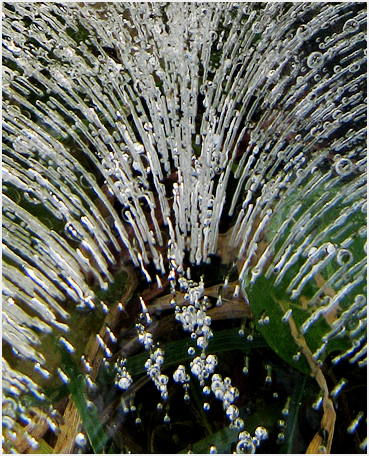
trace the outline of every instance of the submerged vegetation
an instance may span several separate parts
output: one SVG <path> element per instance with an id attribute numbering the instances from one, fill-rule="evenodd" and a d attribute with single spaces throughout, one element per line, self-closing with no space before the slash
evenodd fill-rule
<path id="1" fill-rule="evenodd" d="M 366 330 L 366 3 L 169 3 L 85 3 L 3 3 L 3 452 L 8 453 L 328 453 L 366 453 Z"/>

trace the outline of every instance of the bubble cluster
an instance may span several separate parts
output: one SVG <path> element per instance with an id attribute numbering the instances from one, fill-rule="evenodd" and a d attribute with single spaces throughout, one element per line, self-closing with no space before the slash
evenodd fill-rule
<path id="1" fill-rule="evenodd" d="M 200 385 L 203 386 L 206 380 L 214 371 L 218 363 L 216 355 L 209 354 L 205 359 L 199 356 L 195 357 L 190 364 L 192 374 L 199 379 Z"/>
<path id="2" fill-rule="evenodd" d="M 268 439 L 268 433 L 266 429 L 262 426 L 258 426 L 255 430 L 254 437 L 252 437 L 250 433 L 246 431 L 240 432 L 238 436 L 238 441 L 236 445 L 236 454 L 252 454 L 256 453 L 256 449 L 260 446 L 261 442 L 262 442 Z"/>
<path id="3" fill-rule="evenodd" d="M 145 366 L 146 372 L 147 370 L 147 375 L 151 378 L 161 395 L 162 399 L 165 400 L 168 398 L 168 392 L 167 388 L 168 380 L 168 376 L 161 373 L 161 370 L 164 363 L 164 350 L 158 347 L 150 356 L 150 358 L 146 361 Z"/>
<path id="4" fill-rule="evenodd" d="M 231 423 L 231 427 L 234 427 L 238 429 L 243 429 L 243 420 L 239 416 L 239 411 L 238 407 L 233 404 L 235 400 L 239 397 L 239 392 L 237 388 L 232 386 L 231 378 L 227 377 L 223 380 L 221 374 L 213 374 L 211 381 L 211 390 L 216 398 L 221 401 L 226 414 Z"/>
<path id="5" fill-rule="evenodd" d="M 181 287 L 188 291 L 185 296 L 185 300 L 189 300 L 190 304 L 181 307 L 177 306 L 175 308 L 175 319 L 181 323 L 184 330 L 191 333 L 191 337 L 196 340 L 196 345 L 204 351 L 207 347 L 210 339 L 213 335 L 211 328 L 211 317 L 206 313 L 207 309 L 207 298 L 205 297 L 200 301 L 201 294 L 203 291 L 203 282 L 198 287 L 195 282 L 192 287 L 188 289 L 188 283 L 186 279 L 181 282 Z M 202 292 L 198 292 L 199 288 L 202 290 Z M 190 293 L 195 290 L 192 295 Z"/>
<path id="6" fill-rule="evenodd" d="M 116 374 L 115 379 L 115 383 L 119 388 L 123 390 L 127 390 L 131 385 L 133 381 L 133 380 L 125 365 L 126 364 L 126 360 L 125 359 L 121 359 L 115 363 Z"/>

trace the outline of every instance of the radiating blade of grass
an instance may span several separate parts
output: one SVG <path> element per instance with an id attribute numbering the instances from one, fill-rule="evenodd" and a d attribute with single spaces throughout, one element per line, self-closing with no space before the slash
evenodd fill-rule
<path id="1" fill-rule="evenodd" d="M 63 368 L 69 379 L 68 387 L 74 401 L 93 450 L 95 454 L 101 454 L 107 442 L 108 438 L 100 422 L 95 406 L 88 407 L 86 399 L 86 390 L 85 381 L 76 364 L 72 357 L 67 352 L 63 350 L 62 355 Z"/>
<path id="2" fill-rule="evenodd" d="M 216 446 L 218 454 L 226 454 L 230 453 L 231 444 L 237 440 L 237 436 L 240 431 L 235 429 L 225 428 L 216 432 L 211 435 L 206 437 L 200 441 L 194 444 L 192 450 L 194 454 L 209 454 L 209 450 L 211 446 Z M 189 450 L 185 449 L 177 454 L 187 454 Z"/>
<path id="3" fill-rule="evenodd" d="M 209 450 L 211 446 L 215 446 L 218 454 L 230 454 L 232 451 L 232 444 L 237 442 L 239 430 L 224 428 L 222 430 L 218 431 L 194 444 L 192 450 L 194 454 L 209 454 Z M 280 416 L 283 405 L 283 401 L 280 400 L 271 406 L 260 408 L 262 407 L 257 407 L 257 411 L 244 420 L 244 429 L 252 435 L 257 427 L 261 424 L 269 431 L 274 427 L 275 423 Z M 180 452 L 179 454 L 183 454 L 187 453 L 187 449 Z M 261 448 L 258 452 L 262 452 L 262 445 Z"/>
<path id="4" fill-rule="evenodd" d="M 240 349 L 247 353 L 248 353 L 254 348 L 267 347 L 268 345 L 262 337 L 255 333 L 253 342 L 249 342 L 246 337 L 240 337 L 238 333 L 238 329 L 230 329 L 221 331 L 215 333 L 213 338 L 209 341 L 208 352 L 211 353 L 218 353 L 223 351 Z M 194 345 L 193 341 L 187 338 L 169 343 L 165 347 L 165 359 L 164 368 L 166 368 L 189 360 L 188 352 L 188 348 Z M 132 375 L 138 375 L 144 373 L 145 371 L 144 365 L 147 358 L 147 353 L 143 353 L 130 357 L 127 361 L 127 368 Z M 201 349 L 196 349 L 197 354 L 201 353 Z"/>
<path id="5" fill-rule="evenodd" d="M 293 448 L 293 443 L 295 439 L 296 430 L 297 428 L 299 411 L 301 403 L 301 399 L 303 395 L 306 383 L 307 375 L 299 374 L 296 380 L 293 392 L 290 403 L 289 409 L 289 413 L 287 421 L 287 428 L 285 434 L 285 440 L 279 452 L 281 454 L 290 454 L 294 453 Z"/>
<path id="6" fill-rule="evenodd" d="M 52 454 L 53 452 L 53 448 L 43 439 L 41 439 L 39 440 L 38 441 L 39 446 L 38 449 L 33 453 L 38 454 Z"/>

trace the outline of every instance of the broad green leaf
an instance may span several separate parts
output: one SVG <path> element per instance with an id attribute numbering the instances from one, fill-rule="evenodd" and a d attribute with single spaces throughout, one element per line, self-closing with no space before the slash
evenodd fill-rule
<path id="1" fill-rule="evenodd" d="M 365 215 L 360 208 L 362 203 L 360 195 L 352 200 L 346 197 L 339 184 L 327 190 L 323 188 L 299 202 L 299 195 L 292 195 L 281 209 L 272 215 L 264 234 L 270 243 L 275 236 L 277 240 L 273 254 L 278 256 L 276 260 L 271 254 L 271 264 L 251 283 L 251 276 L 245 280 L 245 290 L 248 294 L 257 329 L 276 353 L 289 364 L 306 374 L 311 370 L 302 355 L 297 361 L 298 346 L 292 336 L 288 321 L 281 321 L 288 309 L 292 311 L 291 317 L 296 325 L 300 335 L 304 337 L 311 352 L 316 355 L 316 359 L 322 360 L 333 351 L 344 352 L 351 347 L 352 340 L 345 335 L 338 336 L 334 334 L 330 336 L 323 353 L 319 356 L 317 351 L 324 347 L 324 339 L 338 324 L 342 328 L 351 329 L 358 325 L 361 317 L 357 317 L 354 302 L 358 295 L 365 294 L 366 285 L 365 276 L 365 238 L 362 234 L 366 221 Z M 307 231 L 302 237 L 298 231 L 287 228 L 278 234 L 278 229 L 288 217 L 296 223 L 301 223 L 301 230 L 307 225 Z M 285 262 L 292 261 L 290 265 L 278 280 L 281 269 L 272 270 L 281 258 L 281 253 L 286 252 L 287 258 Z M 308 254 L 312 249 L 321 249 L 321 254 L 316 260 L 309 262 Z M 323 307 L 336 300 L 337 302 L 329 311 L 318 314 L 319 307 Z M 264 316 L 269 316 L 269 324 L 260 324 L 256 323 Z M 311 184 L 308 179 L 301 189 L 302 195 Z M 349 312 L 349 317 L 342 317 L 345 324 L 337 322 L 345 311 Z M 305 239 L 311 240 L 309 249 L 304 247 Z M 332 200 L 335 204 L 327 211 L 326 206 Z M 317 317 L 310 325 L 306 324 L 313 315 Z M 296 252 L 301 252 L 295 260 L 291 259 Z M 362 336 L 363 332 L 358 331 L 357 339 Z M 313 219 L 314 211 L 319 215 Z M 336 222 L 341 216 L 341 222 Z"/>

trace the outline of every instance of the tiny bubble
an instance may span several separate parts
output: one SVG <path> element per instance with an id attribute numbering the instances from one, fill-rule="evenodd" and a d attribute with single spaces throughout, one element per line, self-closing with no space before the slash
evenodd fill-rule
<path id="1" fill-rule="evenodd" d="M 84 447 L 82 446 L 86 445 L 86 439 L 83 433 L 78 433 L 75 439 L 75 444 L 80 447 Z"/>
<path id="2" fill-rule="evenodd" d="M 277 439 L 276 443 L 279 445 L 282 445 L 284 441 L 285 437 L 283 433 L 279 433 Z"/>
<path id="3" fill-rule="evenodd" d="M 140 426 L 142 425 L 142 421 L 141 418 L 137 417 L 135 421 L 136 426 Z"/>

